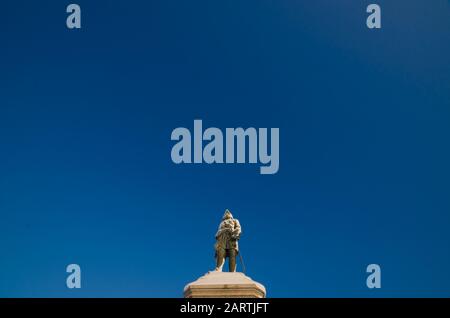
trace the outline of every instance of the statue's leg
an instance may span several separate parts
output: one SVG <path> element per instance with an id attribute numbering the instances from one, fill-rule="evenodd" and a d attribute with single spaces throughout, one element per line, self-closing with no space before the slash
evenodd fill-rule
<path id="1" fill-rule="evenodd" d="M 229 253 L 229 271 L 231 272 L 235 272 L 236 270 L 236 254 L 237 256 L 236 250 L 232 248 L 228 251 Z"/>
<path id="2" fill-rule="evenodd" d="M 221 248 L 218 248 L 216 252 L 216 266 L 215 270 L 220 272 L 222 271 L 225 260 L 225 257 L 226 253 L 225 249 Z"/>

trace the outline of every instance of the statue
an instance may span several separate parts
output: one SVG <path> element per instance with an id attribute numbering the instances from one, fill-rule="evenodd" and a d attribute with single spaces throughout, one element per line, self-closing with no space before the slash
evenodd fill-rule
<path id="1" fill-rule="evenodd" d="M 207 298 L 211 297 L 218 298 L 266 298 L 266 290 L 264 286 L 245 275 L 245 267 L 239 250 L 238 252 L 238 243 L 241 233 L 241 227 L 239 221 L 233 217 L 230 211 L 226 210 L 221 221 L 217 232 L 215 236 L 216 241 L 214 246 L 215 250 L 215 257 L 216 265 L 215 270 L 210 271 L 196 280 L 186 285 L 183 291 L 185 298 Z M 242 272 L 236 272 L 236 256 L 240 258 L 242 266 Z M 229 272 L 222 272 L 225 261 L 228 256 L 229 260 Z"/>
<path id="2" fill-rule="evenodd" d="M 229 272 L 236 272 L 236 257 L 239 252 L 238 249 L 238 241 L 240 237 L 241 232 L 241 228 L 240 224 L 238 220 L 233 218 L 231 212 L 227 209 L 224 214 L 218 230 L 215 236 L 216 240 L 215 246 L 215 250 L 216 266 L 215 271 L 221 272 L 224 264 L 227 257 L 229 258 Z"/>

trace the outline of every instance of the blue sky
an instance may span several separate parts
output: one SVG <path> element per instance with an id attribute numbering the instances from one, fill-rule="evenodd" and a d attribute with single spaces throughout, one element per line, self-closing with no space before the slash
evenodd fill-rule
<path id="1" fill-rule="evenodd" d="M 224 210 L 230 209 L 243 227 L 241 250 L 249 276 L 265 285 L 270 297 L 421 296 L 450 296 L 450 272 L 450 177 L 448 140 L 450 133 L 450 3 L 444 0 L 378 1 L 382 9 L 382 30 L 368 30 L 365 24 L 367 1 L 255 1 L 78 1 L 82 10 L 82 30 L 68 30 L 65 25 L 67 1 L 13 1 L 1 5 L 0 26 L 0 297 L 181 297 L 184 285 L 214 268 L 214 235 Z M 170 156 L 172 130 L 177 127 L 192 128 L 194 119 L 202 119 L 204 127 L 280 127 L 280 171 L 274 175 L 261 175 L 256 165 L 173 165 Z M 82 266 L 82 289 L 67 290 L 65 267 L 72 262 Z M 382 289 L 367 290 L 365 268 L 372 262 L 382 267 Z"/>

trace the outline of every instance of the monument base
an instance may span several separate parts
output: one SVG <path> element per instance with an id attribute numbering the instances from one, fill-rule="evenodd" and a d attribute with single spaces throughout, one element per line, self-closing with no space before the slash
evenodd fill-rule
<path id="1" fill-rule="evenodd" d="M 263 285 L 254 281 L 241 272 L 226 272 L 210 271 L 195 281 L 187 285 L 184 289 L 184 297 L 187 298 L 266 298 L 266 291 Z"/>

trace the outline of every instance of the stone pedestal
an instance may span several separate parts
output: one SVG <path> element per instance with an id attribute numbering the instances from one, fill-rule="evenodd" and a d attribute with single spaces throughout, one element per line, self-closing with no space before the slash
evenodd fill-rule
<path id="1" fill-rule="evenodd" d="M 185 286 L 184 291 L 184 297 L 187 298 L 266 298 L 266 292 L 265 287 L 261 284 L 252 280 L 252 279 L 240 272 L 225 272 L 211 271 L 199 278 L 199 279 Z"/>

